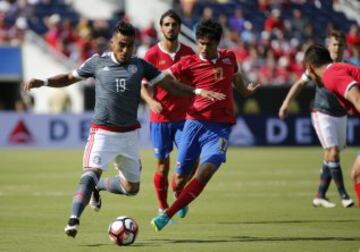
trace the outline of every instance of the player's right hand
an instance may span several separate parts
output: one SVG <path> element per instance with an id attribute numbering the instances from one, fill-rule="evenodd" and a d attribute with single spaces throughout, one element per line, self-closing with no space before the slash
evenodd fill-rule
<path id="1" fill-rule="evenodd" d="M 40 87 L 44 85 L 44 81 L 40 79 L 38 79 L 33 78 L 33 79 L 29 80 L 31 81 L 25 82 L 24 89 L 24 91 L 28 91 L 32 88 L 36 88 Z"/>
<path id="2" fill-rule="evenodd" d="M 279 118 L 283 120 L 284 119 L 287 117 L 288 113 L 288 111 L 287 106 L 282 105 L 279 110 L 278 114 Z"/>

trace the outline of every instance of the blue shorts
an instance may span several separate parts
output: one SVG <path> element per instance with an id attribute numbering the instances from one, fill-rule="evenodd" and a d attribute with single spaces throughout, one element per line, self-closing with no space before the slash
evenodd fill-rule
<path id="1" fill-rule="evenodd" d="M 150 123 L 150 132 L 155 158 L 162 160 L 168 157 L 170 153 L 173 149 L 174 142 L 177 148 L 180 144 L 180 141 L 182 137 L 182 134 L 185 121 L 181 121 L 179 122 L 174 122 L 154 123 Z"/>
<path id="2" fill-rule="evenodd" d="M 229 138 L 231 131 L 231 124 L 218 123 L 194 120 L 187 120 L 184 127 L 183 135 L 178 154 L 176 171 L 180 174 L 186 174 L 190 173 L 198 157 L 200 157 L 200 165 L 207 163 L 211 163 L 218 167 L 224 162 L 226 161 L 226 154 Z"/>

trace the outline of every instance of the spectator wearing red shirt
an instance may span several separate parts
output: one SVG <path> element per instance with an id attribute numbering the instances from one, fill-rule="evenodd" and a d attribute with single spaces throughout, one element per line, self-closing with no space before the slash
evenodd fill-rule
<path id="1" fill-rule="evenodd" d="M 271 13 L 267 18 L 264 23 L 264 30 L 270 32 L 271 32 L 275 29 L 279 29 L 280 31 L 284 31 L 284 22 L 281 18 L 281 11 L 278 9 L 273 9 L 271 12 Z"/>
<path id="2" fill-rule="evenodd" d="M 360 32 L 359 28 L 356 24 L 352 24 L 354 25 L 351 25 L 350 29 L 347 35 L 346 36 L 346 40 L 349 47 L 356 46 L 360 46 Z"/>

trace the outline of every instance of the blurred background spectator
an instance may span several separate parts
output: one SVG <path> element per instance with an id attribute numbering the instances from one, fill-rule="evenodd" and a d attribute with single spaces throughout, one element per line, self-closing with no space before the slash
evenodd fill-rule
<path id="1" fill-rule="evenodd" d="M 224 30 L 224 35 L 219 46 L 233 50 L 247 79 L 251 81 L 259 82 L 265 86 L 280 86 L 289 85 L 301 75 L 303 71 L 302 62 L 304 49 L 311 43 L 325 43 L 326 33 L 332 29 L 339 29 L 345 33 L 348 46 L 345 55 L 349 62 L 359 65 L 360 32 L 359 25 L 353 20 L 348 19 L 343 12 L 335 11 L 333 7 L 333 1 L 317 0 L 181 0 L 174 0 L 173 5 L 182 16 L 183 24 L 193 31 L 197 23 L 202 19 L 214 18 L 220 22 Z M 116 11 L 110 19 L 93 19 L 83 16 L 74 9 L 70 0 L 0 0 L 0 45 L 21 45 L 26 31 L 30 30 L 41 36 L 48 45 L 77 65 L 95 53 L 102 53 L 108 49 L 109 41 L 114 25 L 122 18 L 132 22 L 123 10 Z M 137 50 L 135 54 L 142 58 L 148 48 L 158 41 L 157 24 L 159 17 L 155 18 L 144 27 L 137 27 L 138 31 L 136 43 Z M 67 104 L 58 107 L 68 110 L 68 98 L 61 93 L 62 100 Z M 22 95 L 19 91 L 16 100 Z M 22 107 L 14 104 L 13 108 Z"/>

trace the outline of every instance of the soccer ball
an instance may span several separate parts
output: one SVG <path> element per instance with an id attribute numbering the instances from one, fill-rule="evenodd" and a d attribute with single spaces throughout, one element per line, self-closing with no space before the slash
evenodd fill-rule
<path id="1" fill-rule="evenodd" d="M 138 225 L 135 220 L 127 216 L 119 216 L 109 225 L 108 232 L 109 239 L 119 246 L 126 246 L 132 244 L 136 239 L 138 232 Z"/>

